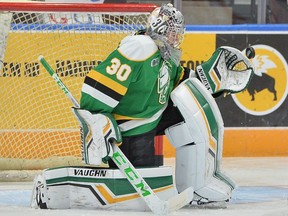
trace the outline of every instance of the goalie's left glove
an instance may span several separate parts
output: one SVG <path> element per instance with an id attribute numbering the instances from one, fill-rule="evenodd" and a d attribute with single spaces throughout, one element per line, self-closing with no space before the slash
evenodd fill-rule
<path id="1" fill-rule="evenodd" d="M 113 155 L 112 143 L 115 143 L 119 145 L 122 143 L 122 138 L 121 133 L 117 124 L 114 118 L 111 114 L 107 113 L 103 113 L 93 114 L 86 110 L 73 108 L 73 111 L 77 118 L 83 129 L 83 136 L 81 141 L 84 149 L 83 159 L 86 164 L 100 165 L 102 161 L 103 163 L 107 163 Z M 90 130 L 92 133 L 92 138 L 91 140 Z M 90 142 L 86 142 L 87 139 Z"/>
<path id="2" fill-rule="evenodd" d="M 245 89 L 248 85 L 254 73 L 254 66 L 246 56 L 240 50 L 227 46 L 223 46 L 216 49 L 216 50 L 208 61 L 196 67 L 196 72 L 200 79 L 203 84 L 212 95 L 216 95 L 222 92 L 229 93 L 236 93 L 241 91 Z"/>

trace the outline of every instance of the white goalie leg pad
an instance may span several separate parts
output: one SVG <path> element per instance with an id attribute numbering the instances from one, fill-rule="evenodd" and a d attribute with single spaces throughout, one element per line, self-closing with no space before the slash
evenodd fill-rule
<path id="1" fill-rule="evenodd" d="M 220 170 L 220 166 L 222 158 L 222 151 L 224 126 L 222 118 L 216 102 L 200 81 L 195 78 L 189 78 L 178 86 L 171 94 L 171 99 L 178 108 L 184 118 L 184 122 L 175 125 L 166 129 L 165 133 L 171 143 L 176 149 L 176 185 L 179 192 L 180 192 L 191 186 L 195 189 L 195 198 L 204 198 L 209 201 L 224 201 L 230 199 L 232 191 L 236 184 Z"/>
<path id="2" fill-rule="evenodd" d="M 133 188 L 125 176 L 121 172 L 119 169 L 107 169 L 92 167 L 60 167 L 56 168 L 43 170 L 43 172 L 35 178 L 31 205 L 33 208 L 50 209 L 96 209 L 132 211 L 150 211 L 150 209 L 142 198 Z M 173 179 L 173 171 L 171 167 L 165 166 L 154 168 L 142 168 L 137 170 L 142 177 L 147 180 L 147 182 L 161 200 L 167 200 L 177 195 L 178 194 Z M 141 189 L 145 192 L 145 188 Z"/>

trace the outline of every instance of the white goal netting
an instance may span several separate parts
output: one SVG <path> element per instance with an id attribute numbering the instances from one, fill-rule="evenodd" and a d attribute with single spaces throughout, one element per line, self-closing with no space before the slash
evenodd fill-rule
<path id="1" fill-rule="evenodd" d="M 0 170 L 36 170 L 54 166 L 73 165 L 81 163 L 80 137 L 78 124 L 71 111 L 71 103 L 38 61 L 38 56 L 43 55 L 71 92 L 75 98 L 79 99 L 83 80 L 86 73 L 105 58 L 118 44 L 123 37 L 145 27 L 148 15 L 157 6 L 150 4 L 103 4 L 51 3 L 35 2 L 29 3 L 17 2 L 0 2 L 0 120 Z"/>

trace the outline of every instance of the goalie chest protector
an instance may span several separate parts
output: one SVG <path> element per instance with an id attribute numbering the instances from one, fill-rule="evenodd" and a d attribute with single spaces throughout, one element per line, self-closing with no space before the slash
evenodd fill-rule
<path id="1" fill-rule="evenodd" d="M 31 207 L 36 208 L 59 209 L 83 208 L 88 209 L 124 210 L 143 211 L 150 211 L 149 207 L 135 190 L 126 178 L 118 169 L 109 169 L 85 167 L 59 167 L 61 168 L 46 169 L 39 175 L 35 177 L 33 191 L 31 201 Z M 166 200 L 177 194 L 176 188 L 173 181 L 173 173 L 171 167 L 159 167 L 155 168 L 148 168 L 136 169 L 161 200 Z"/>

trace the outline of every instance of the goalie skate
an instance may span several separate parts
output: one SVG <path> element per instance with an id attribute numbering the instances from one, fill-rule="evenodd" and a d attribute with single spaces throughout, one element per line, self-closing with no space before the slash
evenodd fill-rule
<path id="1" fill-rule="evenodd" d="M 227 208 L 227 204 L 229 200 L 225 201 L 210 201 L 204 198 L 200 198 L 199 200 L 194 200 L 190 202 L 188 206 L 189 208 L 206 209 L 223 209 Z"/>
<path id="2" fill-rule="evenodd" d="M 32 190 L 31 203 L 31 207 L 34 208 L 47 209 L 47 197 L 46 190 L 45 181 L 42 175 L 38 175 L 34 180 L 33 191 Z"/>

